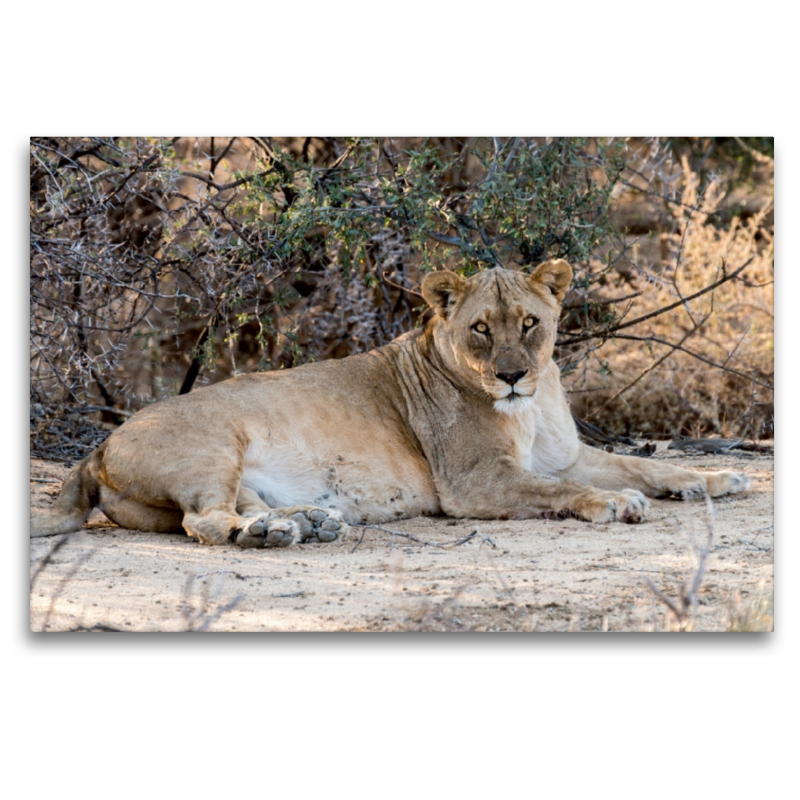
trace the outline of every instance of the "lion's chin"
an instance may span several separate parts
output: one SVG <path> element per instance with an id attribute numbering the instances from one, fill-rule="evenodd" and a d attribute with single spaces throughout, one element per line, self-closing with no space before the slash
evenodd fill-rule
<path id="1" fill-rule="evenodd" d="M 494 408 L 497 412 L 505 414 L 516 414 L 523 413 L 532 408 L 533 404 L 533 395 L 522 395 L 515 393 L 510 393 L 504 397 L 494 401 Z"/>

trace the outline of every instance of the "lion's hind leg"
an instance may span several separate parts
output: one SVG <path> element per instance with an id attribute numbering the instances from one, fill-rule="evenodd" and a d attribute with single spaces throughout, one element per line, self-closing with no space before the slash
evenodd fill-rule
<path id="1" fill-rule="evenodd" d="M 297 525 L 290 520 L 275 517 L 272 511 L 244 516 L 219 508 L 204 510 L 198 513 L 186 513 L 183 519 L 183 528 L 189 536 L 196 538 L 203 544 L 214 545 L 229 543 L 248 548 L 289 547 L 299 539 L 299 531 Z"/>
<path id="2" fill-rule="evenodd" d="M 99 507 L 108 518 L 121 527 L 133 530 L 159 532 L 181 532 L 183 513 L 179 509 L 152 506 L 126 497 L 121 493 L 105 487 L 101 487 Z"/>
<path id="3" fill-rule="evenodd" d="M 187 533 L 205 544 L 232 543 L 244 548 L 288 547 L 297 542 L 315 543 L 333 541 L 344 536 L 349 528 L 338 511 L 308 506 L 296 506 L 284 508 L 272 508 L 251 488 L 240 486 L 237 494 L 235 514 L 220 508 L 207 509 L 198 513 L 187 513 L 183 520 L 183 526 Z"/>

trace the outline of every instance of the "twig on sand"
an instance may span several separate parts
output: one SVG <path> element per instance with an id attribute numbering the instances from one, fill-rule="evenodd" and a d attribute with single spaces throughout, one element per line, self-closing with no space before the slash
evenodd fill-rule
<path id="1" fill-rule="evenodd" d="M 221 583 L 211 588 L 207 582 L 202 581 L 199 599 L 199 606 L 196 610 L 191 602 L 193 584 L 197 577 L 189 574 L 184 590 L 184 597 L 181 607 L 181 614 L 185 623 L 185 631 L 190 632 L 206 632 L 222 616 L 236 607 L 244 598 L 243 594 L 236 595 L 231 601 L 212 610 L 210 601 L 216 599 L 221 591 Z"/>
<path id="2" fill-rule="evenodd" d="M 679 588 L 679 598 L 671 599 L 648 578 L 645 578 L 645 583 L 657 599 L 667 607 L 675 617 L 679 631 L 691 630 L 690 619 L 697 605 L 697 594 L 706 571 L 706 563 L 711 550 L 715 516 L 715 511 L 709 495 L 706 493 L 706 504 L 708 515 L 705 524 L 708 531 L 708 536 L 704 545 L 700 545 L 692 534 L 690 544 L 698 559 L 696 570 L 688 590 L 685 584 L 681 584 Z"/>
<path id="3" fill-rule="evenodd" d="M 53 594 L 41 628 L 42 632 L 47 629 L 57 601 L 61 596 L 69 583 L 94 554 L 97 549 L 97 545 L 81 554 L 60 582 L 55 593 Z M 39 568 L 34 574 L 33 578 L 36 578 L 50 561 L 59 548 L 59 543 L 53 547 L 43 561 Z M 71 539 L 74 534 L 69 534 L 63 541 L 65 542 Z M 31 588 L 33 584 L 33 579 L 31 579 Z"/>
<path id="4" fill-rule="evenodd" d="M 70 541 L 74 534 L 70 533 L 65 536 L 56 542 L 41 560 L 38 566 L 30 577 L 29 586 L 31 592 L 39 576 L 47 567 L 51 562 L 54 556 Z"/>
<path id="5" fill-rule="evenodd" d="M 739 538 L 739 542 L 747 546 L 747 550 L 754 550 L 768 553 L 772 551 L 772 547 L 762 546 L 759 545 L 754 542 L 741 538 Z"/>
<path id="6" fill-rule="evenodd" d="M 253 576 L 243 575 L 233 570 L 228 570 L 219 569 L 215 570 L 212 570 L 196 574 L 195 577 L 198 580 L 203 580 L 210 576 L 214 575 L 231 574 L 235 579 L 242 580 L 246 580 Z"/>
<path id="7" fill-rule="evenodd" d="M 361 536 L 359 540 L 354 547 L 350 550 L 350 554 L 353 554 L 363 541 L 365 535 L 367 530 L 363 530 Z M 367 526 L 362 526 L 360 527 L 364 528 Z"/>
<path id="8" fill-rule="evenodd" d="M 365 530 L 360 539 L 349 553 L 353 554 L 363 540 L 366 529 L 378 530 L 387 533 L 391 534 L 390 547 L 390 551 L 393 550 L 395 537 L 402 537 L 419 546 L 440 549 L 450 549 L 457 547 L 475 539 L 475 537 L 480 535 L 480 530 L 476 528 L 469 534 L 463 538 L 451 540 L 443 542 L 433 542 L 425 541 L 411 533 L 392 530 L 380 525 L 372 524 L 366 524 L 350 523 L 352 527 L 358 527 Z M 482 536 L 481 542 L 488 542 L 495 550 L 497 548 L 493 541 L 487 536 Z"/>

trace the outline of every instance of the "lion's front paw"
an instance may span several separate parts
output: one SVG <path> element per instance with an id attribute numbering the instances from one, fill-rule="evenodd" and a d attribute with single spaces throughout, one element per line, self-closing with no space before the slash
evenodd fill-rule
<path id="1" fill-rule="evenodd" d="M 729 494 L 734 494 L 746 491 L 750 488 L 750 480 L 747 476 L 743 474 L 725 471 L 705 475 L 708 493 L 712 497 L 717 497 Z"/>
<path id="2" fill-rule="evenodd" d="M 594 490 L 578 497 L 569 509 L 581 518 L 591 522 L 602 523 L 617 521 L 629 523 L 638 523 L 644 519 L 649 509 L 649 501 L 640 491 L 626 489 L 618 492 Z"/>
<path id="3" fill-rule="evenodd" d="M 690 473 L 690 477 L 681 479 L 677 482 L 670 483 L 666 490 L 667 494 L 677 497 L 683 500 L 691 500 L 701 498 L 707 494 L 712 497 L 718 497 L 728 494 L 732 494 L 746 491 L 750 486 L 750 481 L 747 475 L 730 472 L 718 472 L 714 473 Z"/>

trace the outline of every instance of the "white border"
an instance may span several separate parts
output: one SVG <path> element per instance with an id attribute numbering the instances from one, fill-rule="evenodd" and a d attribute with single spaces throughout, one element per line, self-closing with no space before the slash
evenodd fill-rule
<path id="1" fill-rule="evenodd" d="M 218 795 L 234 790 L 381 797 L 542 794 L 549 797 L 618 796 L 785 796 L 797 710 L 797 600 L 788 577 L 797 561 L 797 541 L 787 511 L 798 418 L 785 412 L 798 370 L 788 327 L 797 323 L 790 306 L 798 288 L 794 237 L 784 234 L 797 209 L 793 180 L 797 179 L 795 26 L 777 4 L 671 2 L 652 9 L 638 4 L 476 4 L 407 2 L 386 7 L 370 2 L 167 6 L 149 1 L 132 4 L 28 5 L 9 26 L 2 56 L 7 90 L 2 134 L 7 166 L 3 208 L 11 248 L 4 328 L 18 381 L 7 381 L 3 400 L 8 412 L 5 505 L 15 510 L 6 527 L 4 646 L 10 786 L 25 786 L 36 798 L 80 790 L 82 796 Z M 46 133 L 223 134 L 227 131 L 332 134 L 686 134 L 775 135 L 778 175 L 778 343 L 777 633 L 767 636 L 317 637 L 32 637 L 27 631 L 24 408 L 25 404 L 27 136 Z"/>

